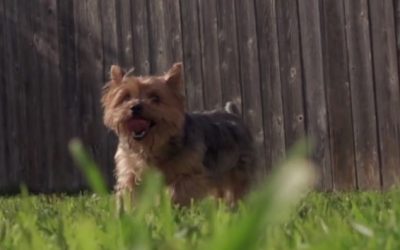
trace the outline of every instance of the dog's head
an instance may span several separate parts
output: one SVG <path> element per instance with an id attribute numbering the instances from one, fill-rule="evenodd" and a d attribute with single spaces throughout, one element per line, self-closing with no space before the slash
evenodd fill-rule
<path id="1" fill-rule="evenodd" d="M 105 85 L 101 101 L 104 108 L 104 122 L 106 126 L 114 131 L 118 136 L 127 139 L 133 144 L 139 145 L 152 148 L 165 144 L 171 137 L 175 136 L 181 132 L 184 121 L 184 102 L 182 72 L 182 63 L 176 63 L 165 74 L 158 76 L 134 76 L 131 72 L 125 73 L 119 66 L 113 65 L 110 71 L 110 81 Z"/>

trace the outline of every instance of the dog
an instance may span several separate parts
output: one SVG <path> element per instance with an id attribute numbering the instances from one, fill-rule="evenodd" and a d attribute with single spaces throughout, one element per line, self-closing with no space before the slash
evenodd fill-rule
<path id="1" fill-rule="evenodd" d="M 171 193 L 172 201 L 177 204 L 184 206 L 208 196 L 212 196 L 232 202 L 239 200 L 249 191 L 255 170 L 255 153 L 253 139 L 249 130 L 241 119 L 238 108 L 232 103 L 228 102 L 224 110 L 189 113 L 185 111 L 184 86 L 182 68 L 182 63 L 175 63 L 165 74 L 153 76 L 135 76 L 132 71 L 127 73 L 120 67 L 116 65 L 111 66 L 110 75 L 110 81 L 104 86 L 101 100 L 104 111 L 104 124 L 118 136 L 119 141 L 115 156 L 116 192 L 118 198 L 125 191 L 134 192 L 136 186 L 140 184 L 141 177 L 144 171 L 149 168 L 156 168 L 161 172 Z"/>

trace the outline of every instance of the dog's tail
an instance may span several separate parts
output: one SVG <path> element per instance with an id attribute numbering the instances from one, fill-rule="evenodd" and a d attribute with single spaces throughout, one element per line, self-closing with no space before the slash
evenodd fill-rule
<path id="1" fill-rule="evenodd" d="M 230 101 L 225 104 L 225 111 L 232 114 L 239 115 L 240 115 L 240 111 L 238 107 L 232 102 Z"/>

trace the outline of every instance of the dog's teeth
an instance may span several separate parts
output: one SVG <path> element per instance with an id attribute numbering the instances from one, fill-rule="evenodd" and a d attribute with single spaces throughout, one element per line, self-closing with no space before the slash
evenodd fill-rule
<path id="1" fill-rule="evenodd" d="M 137 139 L 141 139 L 146 135 L 146 131 L 144 131 L 146 130 L 142 131 L 139 133 L 137 133 L 133 132 L 133 137 Z"/>

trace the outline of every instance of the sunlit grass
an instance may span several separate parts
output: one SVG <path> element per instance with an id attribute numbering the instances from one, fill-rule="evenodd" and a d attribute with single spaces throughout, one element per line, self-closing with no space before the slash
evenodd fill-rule
<path id="1" fill-rule="evenodd" d="M 161 176 L 154 172 L 148 173 L 144 179 L 137 199 L 131 208 L 117 216 L 114 197 L 106 192 L 103 183 L 95 165 L 78 141 L 71 145 L 71 150 L 86 176 L 95 194 L 88 193 L 77 196 L 29 196 L 25 193 L 19 196 L 0 199 L 0 249 L 191 249 L 219 249 L 375 249 L 400 249 L 400 230 L 398 223 L 400 216 L 400 193 L 396 191 L 384 193 L 344 193 L 340 194 L 308 192 L 315 178 L 310 162 L 304 161 L 304 152 L 296 150 L 286 162 L 276 167 L 275 173 L 242 203 L 233 209 L 220 202 L 208 199 L 187 208 L 177 208 L 172 205 L 164 188 Z"/>

